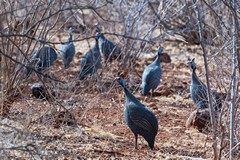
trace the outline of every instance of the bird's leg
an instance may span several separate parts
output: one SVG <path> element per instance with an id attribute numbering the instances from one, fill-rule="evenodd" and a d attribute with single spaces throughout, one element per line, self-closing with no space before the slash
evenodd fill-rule
<path id="1" fill-rule="evenodd" d="M 147 102 L 147 98 L 148 100 L 147 96 L 145 96 L 144 101 L 145 102 Z"/>
<path id="2" fill-rule="evenodd" d="M 108 60 L 105 54 L 102 54 L 103 58 L 103 65 L 104 63 L 103 68 L 105 68 L 107 67 L 107 62 Z"/>
<path id="3" fill-rule="evenodd" d="M 91 91 L 94 85 L 94 77 L 89 77 L 89 79 L 88 90 Z"/>
<path id="4" fill-rule="evenodd" d="M 100 76 L 97 71 L 96 73 L 96 77 L 97 83 L 97 87 L 100 92 L 102 91 L 102 84 Z"/>
<path id="5" fill-rule="evenodd" d="M 153 94 L 153 88 L 151 91 L 150 102 L 152 100 Z"/>
<path id="6" fill-rule="evenodd" d="M 69 73 L 68 69 L 66 69 L 66 73 L 67 77 L 66 75 L 68 81 L 69 79 Z"/>
<path id="7" fill-rule="evenodd" d="M 133 134 L 135 135 L 135 149 L 139 149 L 137 147 L 137 143 L 138 135 L 137 134 Z"/>
<path id="8" fill-rule="evenodd" d="M 95 76 L 96 82 L 96 89 L 99 90 L 100 85 L 99 81 L 100 82 L 99 76 L 97 72 L 96 72 L 94 76 Z"/>

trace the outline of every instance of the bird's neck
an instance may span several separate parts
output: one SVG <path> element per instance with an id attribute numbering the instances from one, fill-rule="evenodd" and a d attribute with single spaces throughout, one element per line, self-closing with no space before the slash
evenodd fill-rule
<path id="1" fill-rule="evenodd" d="M 138 103 L 139 102 L 135 96 L 130 92 L 129 91 L 127 88 L 124 88 L 124 91 L 126 99 L 127 102 L 131 102 Z"/>
<path id="2" fill-rule="evenodd" d="M 200 83 L 200 81 L 197 75 L 196 74 L 196 69 L 193 69 L 192 74 L 192 82 L 196 83 Z"/>
<path id="3" fill-rule="evenodd" d="M 95 39 L 95 45 L 98 49 L 99 48 L 98 41 L 98 39 Z"/>
<path id="4" fill-rule="evenodd" d="M 160 57 L 159 54 L 153 63 L 158 64 L 156 65 L 160 65 Z"/>
<path id="5" fill-rule="evenodd" d="M 135 98 L 129 91 L 127 88 L 124 88 L 124 91 L 126 99 L 129 99 L 127 100 L 134 98 Z"/>
<path id="6" fill-rule="evenodd" d="M 104 41 L 106 39 L 104 35 L 100 35 L 100 37 L 99 37 L 101 41 Z"/>
<path id="7" fill-rule="evenodd" d="M 70 34 L 69 37 L 68 41 L 70 41 L 68 42 L 72 41 L 72 34 Z"/>
<path id="8" fill-rule="evenodd" d="M 196 75 L 196 68 L 192 68 L 192 74 Z"/>

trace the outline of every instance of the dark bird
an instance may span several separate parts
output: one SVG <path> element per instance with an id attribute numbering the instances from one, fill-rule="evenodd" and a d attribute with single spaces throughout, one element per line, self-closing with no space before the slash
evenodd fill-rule
<path id="1" fill-rule="evenodd" d="M 33 68 L 39 72 L 45 69 L 50 67 L 57 58 L 57 54 L 55 50 L 50 46 L 45 46 L 32 52 L 32 55 L 30 57 L 30 65 L 31 66 L 27 67 L 26 75 L 27 77 L 31 75 L 32 71 L 32 67 Z"/>
<path id="2" fill-rule="evenodd" d="M 192 78 L 190 88 L 190 95 L 193 101 L 197 106 L 197 107 L 201 109 L 208 108 L 208 101 L 207 88 L 205 84 L 200 80 L 196 74 L 196 67 L 195 60 L 194 57 L 191 61 L 190 59 L 188 63 L 187 63 L 192 69 Z M 213 104 L 214 108 L 216 111 L 220 111 L 222 107 L 221 98 L 221 94 L 214 91 L 212 92 Z"/>
<path id="3" fill-rule="evenodd" d="M 80 70 L 79 79 L 82 80 L 87 76 L 89 75 L 92 76 L 95 72 L 96 74 L 97 70 L 101 67 L 101 56 L 99 48 L 98 41 L 99 38 L 98 33 L 95 38 L 95 45 L 88 51 L 85 54 L 82 58 L 80 64 Z"/>
<path id="4" fill-rule="evenodd" d="M 120 56 L 121 52 L 121 49 L 115 44 L 110 40 L 106 38 L 103 34 L 104 33 L 98 32 L 97 35 L 98 33 L 99 41 L 100 39 L 99 46 L 100 52 L 103 58 L 103 59 L 105 62 L 110 61 L 116 59 Z"/>
<path id="5" fill-rule="evenodd" d="M 64 65 L 66 69 L 69 68 L 70 64 L 72 61 L 75 54 L 75 47 L 73 41 L 72 43 L 73 38 L 72 38 L 74 30 L 74 29 L 70 27 L 69 32 L 69 37 L 67 42 L 61 46 L 60 53 L 64 63 Z"/>
<path id="6" fill-rule="evenodd" d="M 49 95 L 48 95 L 47 91 L 42 84 L 38 83 L 34 83 L 31 87 L 32 92 L 33 96 L 34 96 L 39 99 L 49 99 Z"/>
<path id="7" fill-rule="evenodd" d="M 137 143 L 138 135 L 141 135 L 147 141 L 150 148 L 153 149 L 154 147 L 154 143 L 158 130 L 158 122 L 154 114 L 148 107 L 143 104 L 132 94 L 129 91 L 126 87 L 125 81 L 119 77 L 118 82 L 121 85 L 124 90 L 126 101 L 124 111 L 124 115 L 125 121 L 131 130 L 134 134 L 135 138 L 135 147 L 137 150 Z"/>
<path id="8" fill-rule="evenodd" d="M 144 70 L 142 77 L 142 82 L 141 86 L 143 95 L 146 96 L 151 90 L 153 94 L 153 92 L 158 86 L 160 84 L 160 80 L 162 76 L 162 71 L 160 63 L 160 55 L 161 55 L 163 51 L 163 47 L 160 47 L 158 50 L 158 54 L 156 60 L 155 58 L 154 62 L 147 66 Z"/>

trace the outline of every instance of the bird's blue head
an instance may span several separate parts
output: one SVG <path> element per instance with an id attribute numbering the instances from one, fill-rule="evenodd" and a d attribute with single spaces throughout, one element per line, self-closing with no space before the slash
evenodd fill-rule
<path id="1" fill-rule="evenodd" d="M 165 48 L 161 47 L 158 49 L 158 57 L 161 53 L 162 55 L 162 53 L 164 49 Z"/>
<path id="2" fill-rule="evenodd" d="M 188 63 L 187 64 L 194 70 L 196 70 L 195 58 L 191 59 L 188 59 Z"/>
<path id="3" fill-rule="evenodd" d="M 95 26 L 97 32 L 102 32 L 103 28 L 98 21 L 94 26 Z"/>
<path id="4" fill-rule="evenodd" d="M 117 78 L 118 83 L 124 88 L 126 88 L 126 84 L 124 80 L 123 79 L 119 77 L 120 78 Z"/>
<path id="5" fill-rule="evenodd" d="M 97 32 L 95 38 L 97 41 L 99 38 L 103 38 L 104 37 L 102 33 L 101 32 Z"/>
<path id="6" fill-rule="evenodd" d="M 71 36 L 74 32 L 76 30 L 72 27 L 70 27 L 68 31 Z"/>

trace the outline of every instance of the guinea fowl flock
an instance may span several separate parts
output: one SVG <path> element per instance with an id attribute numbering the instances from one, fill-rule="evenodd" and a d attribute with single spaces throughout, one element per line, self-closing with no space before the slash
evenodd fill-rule
<path id="1" fill-rule="evenodd" d="M 145 105 L 138 100 L 127 88 L 125 81 L 121 78 L 117 78 L 118 83 L 120 84 L 123 89 L 125 96 L 126 101 L 124 111 L 124 118 L 126 123 L 135 136 L 135 148 L 137 148 L 137 143 L 138 135 L 140 135 L 147 141 L 150 148 L 153 149 L 155 140 L 158 130 L 158 121 L 156 117 L 152 111 Z M 104 34 L 99 31 L 95 37 L 95 45 L 86 52 L 82 58 L 80 64 L 79 80 L 83 80 L 88 76 L 92 76 L 97 73 L 98 70 L 101 66 L 102 61 L 106 62 L 114 60 L 121 56 L 121 49 L 114 43 L 110 40 L 105 37 Z M 154 91 L 159 85 L 162 77 L 162 71 L 160 61 L 160 57 L 163 52 L 163 47 L 160 47 L 157 52 L 157 56 L 155 60 L 149 65 L 145 68 L 142 77 L 142 82 L 141 87 L 143 96 L 147 96 L 151 91 L 151 96 Z M 29 77 L 33 69 L 39 72 L 45 69 L 50 67 L 57 58 L 57 53 L 51 46 L 45 46 L 33 52 L 30 58 L 28 67 L 26 75 Z M 188 62 L 188 64 L 192 69 L 192 78 L 190 88 L 190 94 L 193 101 L 196 105 L 198 109 L 204 109 L 209 107 L 207 92 L 207 88 L 205 84 L 201 82 L 196 73 L 196 65 L 194 59 L 193 59 Z M 65 68 L 69 68 L 75 54 L 75 47 L 73 42 L 73 38 L 74 29 L 70 27 L 69 32 L 70 37 L 67 42 L 62 45 L 60 52 Z M 215 111 L 219 112 L 222 106 L 221 101 L 220 95 L 216 92 L 212 92 L 213 99 Z M 36 91 L 36 86 L 33 90 Z"/>

